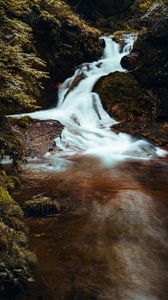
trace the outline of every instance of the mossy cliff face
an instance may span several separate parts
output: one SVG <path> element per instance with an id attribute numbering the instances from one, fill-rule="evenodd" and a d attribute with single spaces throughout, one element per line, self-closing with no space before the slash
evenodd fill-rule
<path id="1" fill-rule="evenodd" d="M 17 1 L 11 0 L 2 0 L 0 6 L 1 30 L 0 39 L 1 61 L 2 65 L 0 73 L 1 92 L 0 93 L 0 115 L 4 114 L 34 109 L 40 105 L 45 107 L 55 100 L 57 83 L 62 81 L 72 72 L 74 67 L 84 61 L 96 59 L 100 54 L 101 51 L 98 38 L 99 32 L 89 26 L 71 11 L 70 7 L 62 1 L 42 0 L 44 1 L 36 0 L 30 1 L 21 0 Z"/>
<path id="2" fill-rule="evenodd" d="M 22 220 L 23 216 L 23 212 L 17 203 L 13 199 L 8 192 L 7 188 L 11 187 L 12 183 L 12 179 L 8 177 L 5 173 L 1 171 L 0 174 L 0 254 L 0 297 L 11 293 L 12 295 L 22 289 L 24 289 L 29 282 L 33 281 L 32 275 L 32 271 L 36 263 L 36 259 L 33 253 L 29 250 L 28 245 L 28 231 Z M 14 181 L 13 184 L 14 187 Z"/>

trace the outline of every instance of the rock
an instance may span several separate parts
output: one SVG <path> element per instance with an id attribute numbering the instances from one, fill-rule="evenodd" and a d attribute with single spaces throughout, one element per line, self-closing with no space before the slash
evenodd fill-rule
<path id="1" fill-rule="evenodd" d="M 142 18 L 145 23 L 150 30 L 150 39 L 153 39 L 154 44 L 155 43 L 159 42 L 168 44 L 168 1 L 166 0 L 162 1 L 164 2 L 157 3 L 159 2 L 154 2 L 154 4 L 150 7 L 146 13 Z"/>
<path id="2" fill-rule="evenodd" d="M 21 209 L 18 204 L 14 201 L 7 191 L 5 187 L 0 183 L 0 193 L 1 197 L 0 202 L 0 263 L 0 297 L 12 294 L 13 296 L 18 292 L 26 287 L 29 283 L 29 278 L 32 277 L 32 272 L 34 268 L 37 263 L 37 260 L 33 252 L 29 250 L 28 234 L 28 230 L 22 219 L 23 213 Z M 2 175 L 0 175 L 0 182 L 3 181 Z"/>
<path id="3" fill-rule="evenodd" d="M 166 113 L 166 107 L 163 109 L 160 101 L 156 94 L 151 90 L 147 89 L 143 89 L 137 79 L 135 78 L 133 73 L 124 73 L 116 72 L 103 77 L 96 83 L 94 90 L 100 95 L 104 107 L 110 115 L 121 122 L 113 128 L 114 131 L 119 132 L 123 132 L 128 133 L 134 136 L 142 137 L 154 142 L 158 145 L 163 146 L 167 145 L 168 137 L 168 130 L 167 123 L 160 123 L 160 118 L 164 116 L 164 109 Z M 166 106 L 166 100 L 164 105 Z"/>
<path id="4" fill-rule="evenodd" d="M 122 67 L 130 71 L 131 70 L 135 69 L 137 66 L 138 53 L 133 52 L 128 55 L 123 57 L 121 61 L 121 63 Z"/>
<path id="5" fill-rule="evenodd" d="M 55 201 L 48 197 L 41 196 L 39 195 L 40 196 L 35 196 L 31 199 L 33 200 L 26 201 L 25 204 L 24 210 L 26 214 L 27 215 L 33 217 L 43 217 L 59 213 L 60 212 L 60 208 L 59 204 Z"/>
<path id="6" fill-rule="evenodd" d="M 168 89 L 167 85 L 168 79 L 168 57 L 167 53 L 168 39 L 168 10 L 167 1 L 164 3 L 156 5 L 152 10 L 152 6 L 147 12 L 143 19 L 148 27 L 148 31 L 144 34 L 139 37 L 134 46 L 133 53 L 137 53 L 137 59 L 136 64 L 137 68 L 133 72 L 135 78 L 139 81 L 141 86 L 145 88 L 150 89 L 155 96 L 156 100 L 157 118 L 158 120 L 163 122 L 168 121 Z M 129 57 L 124 59 L 129 66 L 130 61 Z"/>
<path id="7" fill-rule="evenodd" d="M 31 157 L 40 157 L 47 153 L 45 152 L 56 150 L 55 140 L 61 133 L 63 127 L 59 122 L 55 121 L 40 121 L 25 117 L 15 122 L 14 126 L 13 126 L 20 136 L 20 138 L 21 142 L 24 147 L 24 151 L 26 156 Z"/>
<path id="8" fill-rule="evenodd" d="M 116 119 L 123 122 L 124 121 L 148 119 L 153 119 L 155 115 L 152 115 L 154 100 L 151 95 L 144 90 L 142 90 L 138 82 L 131 73 L 124 73 L 116 72 L 103 77 L 96 83 L 94 90 L 100 95 L 104 107 L 111 116 L 116 117 Z"/>

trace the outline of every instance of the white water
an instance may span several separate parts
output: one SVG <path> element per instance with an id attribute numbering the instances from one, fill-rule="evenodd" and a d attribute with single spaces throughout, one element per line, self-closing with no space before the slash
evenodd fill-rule
<path id="1" fill-rule="evenodd" d="M 96 93 L 92 92 L 95 83 L 103 76 L 116 71 L 125 72 L 120 63 L 122 57 L 129 54 L 133 47 L 133 44 L 136 37 L 133 35 L 129 35 L 125 37 L 126 41 L 126 45 L 122 50 L 120 45 L 114 42 L 111 37 L 101 37 L 105 42 L 105 46 L 102 57 L 99 61 L 91 63 L 85 63 L 77 70 L 73 76 L 65 81 L 59 90 L 58 101 L 57 107 L 49 110 L 43 110 L 28 114 L 25 114 L 37 119 L 44 120 L 52 119 L 60 121 L 65 127 L 60 137 L 56 139 L 56 145 L 60 148 L 61 152 L 56 154 L 56 157 L 68 157 L 74 155 L 90 155 L 100 157 L 105 164 L 111 164 L 119 160 L 131 158 L 138 159 L 149 159 L 156 155 L 164 155 L 164 151 L 153 146 L 146 141 L 142 140 L 136 140 L 127 134 L 121 133 L 117 134 L 112 131 L 110 127 L 117 123 L 117 121 L 110 117 L 103 108 L 100 98 Z M 85 77 L 72 91 L 66 94 L 73 80 L 82 73 Z"/>

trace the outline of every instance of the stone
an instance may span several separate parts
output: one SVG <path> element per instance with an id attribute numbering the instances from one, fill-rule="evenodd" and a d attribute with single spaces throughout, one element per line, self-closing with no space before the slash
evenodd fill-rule
<path id="1" fill-rule="evenodd" d="M 123 57 L 121 61 L 121 63 L 122 67 L 130 71 L 131 70 L 135 69 L 137 66 L 138 53 L 133 52 L 128 55 Z"/>
<path id="2" fill-rule="evenodd" d="M 25 202 L 24 211 L 26 214 L 27 215 L 33 217 L 45 217 L 51 215 L 57 214 L 60 212 L 60 208 L 58 203 L 54 200 L 53 200 L 49 197 L 45 197 L 40 195 L 36 195 L 38 196 L 34 196 L 31 200 Z"/>

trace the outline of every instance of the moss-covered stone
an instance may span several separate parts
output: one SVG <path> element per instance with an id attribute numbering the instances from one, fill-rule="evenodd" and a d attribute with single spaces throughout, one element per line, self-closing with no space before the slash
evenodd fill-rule
<path id="1" fill-rule="evenodd" d="M 10 293 L 13 295 L 17 292 L 24 289 L 28 285 L 29 281 L 32 276 L 33 270 L 37 262 L 36 258 L 33 252 L 29 251 L 28 229 L 23 220 L 24 215 L 22 210 L 16 201 L 12 197 L 8 189 L 12 182 L 15 184 L 16 180 L 14 180 L 3 171 L 1 169 L 0 174 L 0 298 L 5 295 L 9 295 Z"/>
<path id="2" fill-rule="evenodd" d="M 25 202 L 24 210 L 27 215 L 29 216 L 36 217 L 43 217 L 59 213 L 60 209 L 60 208 L 59 204 L 55 201 L 48 197 L 38 196 L 36 196 L 32 198 L 34 199 Z"/>
<path id="3" fill-rule="evenodd" d="M 0 205 L 5 204 L 3 203 L 8 202 L 14 204 L 15 203 L 11 196 L 10 196 L 8 192 L 4 187 L 0 185 Z"/>
<path id="4" fill-rule="evenodd" d="M 154 105 L 155 105 L 151 94 L 146 91 L 142 90 L 138 82 L 131 73 L 124 73 L 116 72 L 103 77 L 96 83 L 94 89 L 100 96 L 102 100 L 103 105 L 110 115 L 117 118 L 119 121 L 143 119 L 152 119 L 155 117 L 152 113 L 154 109 Z"/>
<path id="5" fill-rule="evenodd" d="M 37 261 L 35 256 L 28 248 L 28 232 L 27 228 L 23 222 L 23 213 L 21 209 L 17 203 L 13 199 L 7 190 L 5 185 L 2 184 L 4 175 L 7 176 L 4 173 L 0 175 L 0 253 L 1 251 L 0 260 L 0 297 L 7 294 L 13 294 L 21 290 L 29 283 L 29 279 L 32 278 L 32 271 Z"/>
<path id="6" fill-rule="evenodd" d="M 120 73 L 118 72 L 102 77 L 97 83 L 93 89 L 100 95 L 103 105 L 110 115 L 120 122 L 113 130 L 120 132 L 126 132 L 134 136 L 141 137 L 145 138 L 152 141 L 161 146 L 167 145 L 168 137 L 168 130 L 167 123 L 162 123 L 158 122 L 161 116 L 161 105 L 160 101 L 153 92 L 154 91 L 142 88 L 138 81 L 137 81 L 132 73 Z"/>

